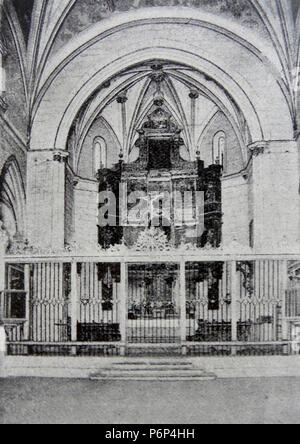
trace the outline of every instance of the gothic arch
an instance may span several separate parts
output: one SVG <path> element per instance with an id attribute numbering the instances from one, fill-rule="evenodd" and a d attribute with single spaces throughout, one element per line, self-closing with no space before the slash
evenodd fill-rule
<path id="1" fill-rule="evenodd" d="M 15 236 L 24 240 L 26 232 L 25 195 L 24 186 L 19 166 L 15 157 L 10 157 L 4 165 L 0 178 L 0 216 L 3 220 L 4 226 L 11 238 Z"/>
<path id="2" fill-rule="evenodd" d="M 260 51 L 250 41 L 253 37 L 246 36 L 236 25 L 230 30 L 226 29 L 226 20 L 222 20 L 217 25 L 210 23 L 208 17 L 204 21 L 204 14 L 185 8 L 179 12 L 161 9 L 161 10 L 137 12 L 130 14 L 121 14 L 103 23 L 99 23 L 82 33 L 79 38 L 63 49 L 70 52 L 67 58 L 61 52 L 49 62 L 48 71 L 44 78 L 43 87 L 35 111 L 32 132 L 32 149 L 38 149 L 42 146 L 65 148 L 69 129 L 76 114 L 84 102 L 99 86 L 130 65 L 152 59 L 167 59 L 175 62 L 179 60 L 205 74 L 222 86 L 238 105 L 244 115 L 249 127 L 252 141 L 269 140 L 293 140 L 293 125 L 288 101 L 277 77 L 276 69 L 272 71 Z M 233 60 L 228 58 L 233 51 L 237 52 L 242 60 L 248 60 L 243 66 L 236 67 Z M 126 43 L 126 47 L 121 45 L 118 57 L 110 49 L 116 40 Z M 72 75 L 79 67 L 82 74 L 80 81 L 70 82 Z M 186 32 L 183 40 L 176 31 L 183 25 L 192 28 Z M 41 121 L 49 128 L 46 141 L 40 130 Z M 126 32 L 130 33 L 133 42 L 130 49 L 125 38 Z M 217 38 L 220 48 L 215 44 L 213 52 L 208 43 Z M 56 117 L 50 111 L 49 103 L 55 103 Z M 265 97 L 266 88 L 270 92 L 269 97 Z M 165 23 L 169 24 L 166 32 Z M 149 49 L 149 40 L 152 44 Z M 176 34 L 176 39 L 171 37 Z"/>

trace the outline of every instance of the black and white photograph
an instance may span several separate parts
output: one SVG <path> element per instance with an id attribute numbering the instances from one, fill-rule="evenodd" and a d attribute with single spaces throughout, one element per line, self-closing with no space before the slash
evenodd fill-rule
<path id="1" fill-rule="evenodd" d="M 100 425 L 99 438 L 108 441 L 201 441 L 200 425 L 281 425 L 300 424 L 300 0 L 0 0 L 0 425 L 74 424 Z"/>

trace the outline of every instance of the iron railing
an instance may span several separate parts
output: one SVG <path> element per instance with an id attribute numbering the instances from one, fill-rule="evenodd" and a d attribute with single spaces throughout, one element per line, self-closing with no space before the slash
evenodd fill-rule
<path id="1" fill-rule="evenodd" d="M 122 258 L 67 258 L 7 258 L 6 263 L 6 288 L 0 299 L 2 316 L 5 320 L 9 354 L 17 355 L 66 356 L 117 356 L 122 355 L 137 356 L 144 353 L 165 355 L 172 354 L 183 354 L 192 356 L 263 355 L 287 355 L 295 350 L 288 335 L 289 330 L 285 324 L 287 317 L 299 316 L 299 290 L 287 291 L 287 260 L 282 258 L 227 256 L 212 253 L 211 257 L 173 256 Z"/>

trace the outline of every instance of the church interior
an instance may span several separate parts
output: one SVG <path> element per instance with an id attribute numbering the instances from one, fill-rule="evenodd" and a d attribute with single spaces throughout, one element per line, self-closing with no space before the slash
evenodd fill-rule
<path id="1" fill-rule="evenodd" d="M 0 65 L 1 69 L 0 100 L 0 293 L 0 317 L 5 321 L 10 354 L 39 355 L 118 355 L 142 353 L 143 349 L 197 355 L 290 354 L 291 339 L 300 329 L 299 249 L 300 245 L 299 155 L 300 141 L 300 9 L 298 0 L 93 0 L 1 0 Z"/>

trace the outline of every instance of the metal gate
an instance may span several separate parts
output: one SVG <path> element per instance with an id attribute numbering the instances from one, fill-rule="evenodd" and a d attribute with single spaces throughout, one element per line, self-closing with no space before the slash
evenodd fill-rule
<path id="1" fill-rule="evenodd" d="M 230 276 L 231 268 L 230 264 L 223 262 L 190 262 L 186 264 L 186 297 L 187 331 L 187 340 L 190 342 L 222 342 L 231 341 L 231 324 L 232 320 L 231 299 L 231 283 Z"/>
<path id="2" fill-rule="evenodd" d="M 129 343 L 173 343 L 180 342 L 180 303 L 179 266 L 175 264 L 158 263 L 160 264 L 130 264 L 128 267 L 128 308 L 127 339 Z"/>

